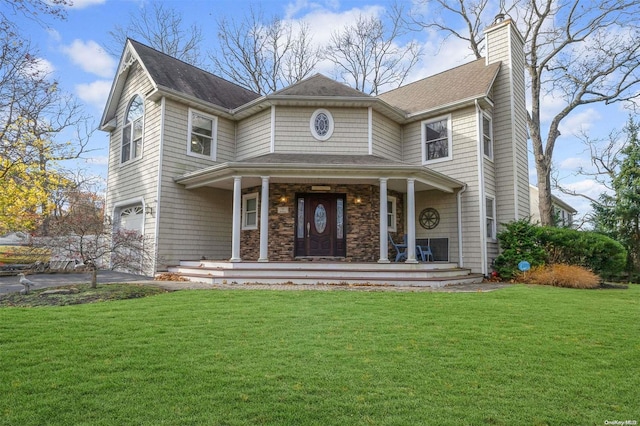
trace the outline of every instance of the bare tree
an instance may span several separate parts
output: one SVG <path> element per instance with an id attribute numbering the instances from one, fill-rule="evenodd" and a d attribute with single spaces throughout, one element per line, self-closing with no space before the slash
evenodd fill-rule
<path id="1" fill-rule="evenodd" d="M 227 79 L 261 94 L 271 93 L 306 77 L 312 72 L 319 60 L 319 51 L 312 47 L 309 29 L 305 23 L 295 30 L 292 24 L 277 17 L 267 20 L 259 9 L 251 7 L 248 13 L 240 20 L 225 18 L 218 19 L 218 31 L 219 51 L 209 53 L 214 66 L 214 70 Z"/>
<path id="2" fill-rule="evenodd" d="M 606 138 L 593 138 L 585 132 L 576 135 L 586 147 L 585 152 L 588 152 L 591 163 L 588 167 L 579 166 L 573 175 L 587 177 L 605 188 L 609 191 L 613 191 L 612 182 L 615 176 L 621 160 L 621 152 L 625 148 L 625 144 L 622 139 L 624 135 L 624 131 L 620 130 L 613 130 L 608 134 Z M 561 179 L 556 172 L 552 172 L 552 187 L 567 195 L 581 197 L 593 203 L 598 204 L 599 200 L 588 195 L 569 188 L 562 184 Z"/>
<path id="3" fill-rule="evenodd" d="M 529 96 L 531 103 L 527 119 L 538 177 L 539 201 L 541 221 L 543 225 L 553 225 L 553 212 L 551 198 L 551 176 L 553 151 L 560 135 L 559 129 L 561 122 L 580 106 L 598 103 L 609 104 L 619 102 L 631 101 L 638 96 L 638 85 L 640 77 L 640 22 L 637 18 L 640 12 L 640 2 L 636 0 L 611 0 L 595 1 L 573 0 L 514 0 L 507 4 L 504 0 L 500 2 L 501 9 L 511 12 L 526 42 L 525 57 Z M 458 0 L 454 3 L 443 0 L 422 0 L 423 4 L 435 5 L 440 9 L 458 16 L 458 20 L 443 24 L 430 15 L 414 21 L 425 27 L 438 28 L 469 43 L 477 58 L 481 53 L 481 35 L 479 30 L 489 24 L 498 10 L 492 9 L 486 0 L 474 1 Z M 564 105 L 550 120 L 548 124 L 542 120 L 543 102 L 546 97 L 562 98 Z M 466 22 L 465 31 L 456 31 L 460 22 Z"/>
<path id="4" fill-rule="evenodd" d="M 192 65 L 202 67 L 204 63 L 200 50 L 203 40 L 202 32 L 200 26 L 196 24 L 185 26 L 182 15 L 174 9 L 166 6 L 157 0 L 142 6 L 139 13 L 132 14 L 126 27 L 117 25 L 109 34 L 113 42 L 104 48 L 115 57 L 120 55 L 127 38 L 132 38 L 147 44 L 153 48 Z"/>
<path id="5" fill-rule="evenodd" d="M 97 272 L 101 265 L 120 270 L 141 274 L 149 270 L 153 257 L 151 246 L 139 232 L 115 227 L 108 217 L 104 217 L 104 204 L 102 198 L 96 194 L 79 189 L 70 192 L 67 196 L 67 204 L 64 212 L 51 220 L 47 235 L 39 235 L 31 240 L 31 246 L 40 250 L 45 249 L 55 257 L 66 259 L 73 259 L 77 260 L 76 269 L 88 270 L 92 273 L 91 284 L 92 289 L 97 286 Z"/>
<path id="6" fill-rule="evenodd" d="M 377 17 L 360 15 L 354 23 L 332 34 L 329 44 L 324 51 L 324 58 L 330 61 L 334 64 L 337 73 L 344 82 L 363 92 L 377 95 L 382 88 L 395 88 L 401 86 L 411 70 L 421 57 L 422 51 L 418 43 L 414 41 L 410 41 L 402 47 L 399 43 L 402 36 L 406 34 L 407 30 L 403 24 L 401 7 L 394 7 L 389 14 L 386 22 Z"/>
<path id="7" fill-rule="evenodd" d="M 0 198 L 0 232 L 32 229 L 50 210 L 51 193 L 67 186 L 66 171 L 62 168 L 63 161 L 78 158 L 85 152 L 92 130 L 89 119 L 75 97 L 61 90 L 43 65 L 38 53 L 28 40 L 22 37 L 15 25 L 0 25 L 0 180 L 2 187 Z M 61 138 L 60 134 L 75 131 L 75 138 Z"/>
<path id="8" fill-rule="evenodd" d="M 10 13 L 14 15 L 21 14 L 35 21 L 41 25 L 45 25 L 44 18 L 49 16 L 60 19 L 66 19 L 66 13 L 65 7 L 72 4 L 72 0 L 22 0 L 18 1 L 12 0 L 1 0 L 0 4 L 5 5 L 4 11 L 0 11 L 0 17 L 2 22 L 2 26 L 12 25 L 12 21 L 8 14 Z"/>

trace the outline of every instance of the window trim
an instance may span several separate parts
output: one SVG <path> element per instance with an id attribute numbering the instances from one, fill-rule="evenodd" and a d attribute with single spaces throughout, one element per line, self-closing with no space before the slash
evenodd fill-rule
<path id="1" fill-rule="evenodd" d="M 245 194 L 242 197 L 242 230 L 254 230 L 258 229 L 259 213 L 260 210 L 259 201 L 260 203 L 258 191 L 253 193 Z M 253 211 L 247 211 L 247 201 L 252 199 L 256 199 L 255 218 L 255 224 L 247 224 L 248 213 Z"/>
<path id="2" fill-rule="evenodd" d="M 187 155 L 193 157 L 216 161 L 217 157 L 217 137 L 218 117 L 214 116 L 192 108 L 189 108 L 188 113 L 187 143 Z M 191 136 L 193 132 L 192 128 L 193 122 L 193 115 L 195 114 L 207 119 L 211 120 L 212 124 L 211 147 L 211 151 L 210 155 L 206 155 L 191 151 Z"/>
<path id="3" fill-rule="evenodd" d="M 335 128 L 335 124 L 334 119 L 331 113 L 326 109 L 321 108 L 314 111 L 315 112 L 311 115 L 310 122 L 310 130 L 312 135 L 316 140 L 323 141 L 330 139 L 333 133 Z M 327 116 L 329 123 L 329 129 L 325 135 L 319 135 L 316 130 L 315 123 L 316 117 L 321 114 L 325 114 Z"/>
<path id="4" fill-rule="evenodd" d="M 387 196 L 387 203 L 391 203 L 392 208 L 390 212 L 389 207 L 387 207 L 387 228 L 388 232 L 397 232 L 397 198 L 394 196 Z M 389 223 L 389 219 L 392 214 L 392 223 L 390 227 Z"/>
<path id="5" fill-rule="evenodd" d="M 137 93 L 130 98 L 123 120 L 123 125 L 121 133 L 120 148 L 120 160 L 119 164 L 122 165 L 129 164 L 141 158 L 143 150 L 144 142 L 145 114 L 145 99 L 141 94 Z M 132 147 L 135 146 L 135 140 L 133 136 L 134 123 L 140 119 L 142 128 L 140 138 L 140 149 L 136 151 L 136 155 L 132 157 Z M 142 105 L 142 115 L 137 119 L 132 121 L 128 121 L 129 116 L 132 104 L 138 98 L 140 98 Z M 125 133 L 128 129 L 129 135 L 129 154 L 127 159 L 123 161 Z"/>
<path id="6" fill-rule="evenodd" d="M 494 144 L 493 123 L 493 119 L 491 115 L 485 111 L 481 111 L 481 134 L 483 151 L 484 157 L 492 161 L 494 157 Z M 486 152 L 484 143 L 485 139 L 484 126 L 484 121 L 485 117 L 489 122 L 489 136 L 488 134 L 490 144 L 489 145 L 489 153 Z"/>
<path id="7" fill-rule="evenodd" d="M 432 164 L 446 161 L 450 161 L 453 159 L 452 134 L 452 119 L 451 114 L 435 117 L 430 119 L 421 121 L 421 141 L 422 163 L 423 165 L 428 164 Z M 427 150 L 426 146 L 427 142 L 426 137 L 426 126 L 430 123 L 446 120 L 447 124 L 447 130 L 448 156 L 429 160 L 427 158 Z"/>
<path id="8" fill-rule="evenodd" d="M 491 234 L 487 233 L 487 240 L 493 242 L 497 241 L 497 237 L 496 214 L 497 216 L 496 207 L 496 201 L 495 196 L 489 195 L 485 195 L 485 210 L 484 208 L 485 216 L 485 225 L 488 231 L 488 221 L 490 220 L 492 221 L 491 226 Z M 487 215 L 487 208 L 489 199 L 491 200 L 492 206 L 491 216 Z"/>

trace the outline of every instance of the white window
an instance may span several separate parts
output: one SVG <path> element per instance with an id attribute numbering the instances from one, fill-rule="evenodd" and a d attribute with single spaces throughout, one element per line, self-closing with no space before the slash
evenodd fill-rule
<path id="1" fill-rule="evenodd" d="M 331 114 L 328 110 L 324 109 L 317 109 L 312 115 L 310 121 L 310 129 L 312 134 L 315 139 L 322 141 L 328 140 L 331 137 L 334 130 L 334 122 L 333 118 Z"/>
<path id="2" fill-rule="evenodd" d="M 495 207 L 495 199 L 491 197 L 486 197 L 485 201 L 486 209 L 486 218 L 487 238 L 490 240 L 496 240 L 496 222 L 495 218 L 496 214 Z"/>
<path id="3" fill-rule="evenodd" d="M 138 232 L 142 234 L 144 223 L 144 211 L 142 205 L 136 205 L 132 206 L 126 207 L 120 209 L 119 216 L 119 229 L 133 230 Z"/>
<path id="4" fill-rule="evenodd" d="M 129 104 L 125 118 L 122 136 L 121 157 L 121 164 L 141 156 L 142 146 L 143 127 L 144 107 L 143 99 L 138 95 L 136 95 Z"/>
<path id="5" fill-rule="evenodd" d="M 188 154 L 199 157 L 216 160 L 216 144 L 217 118 L 209 115 L 192 110 L 189 110 L 188 137 Z"/>
<path id="6" fill-rule="evenodd" d="M 490 159 L 493 159 L 493 141 L 492 118 L 484 113 L 482 115 L 482 131 L 483 149 L 484 155 Z"/>
<path id="7" fill-rule="evenodd" d="M 242 229 L 250 230 L 251 229 L 257 229 L 258 223 L 258 193 L 249 194 L 243 195 L 243 201 L 242 199 L 243 208 Z"/>
<path id="8" fill-rule="evenodd" d="M 388 231 L 392 232 L 396 232 L 397 228 L 396 221 L 396 197 L 388 196 L 387 201 L 387 219 Z"/>
<path id="9" fill-rule="evenodd" d="M 440 117 L 422 122 L 423 162 L 428 163 L 444 161 L 452 159 L 452 145 L 451 122 L 451 116 Z"/>

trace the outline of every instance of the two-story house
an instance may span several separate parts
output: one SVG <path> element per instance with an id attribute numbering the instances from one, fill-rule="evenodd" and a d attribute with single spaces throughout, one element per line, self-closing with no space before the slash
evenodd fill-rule
<path id="1" fill-rule="evenodd" d="M 202 279 L 238 281 L 315 281 L 404 282 L 420 283 L 430 279 L 429 270 L 463 268 L 477 276 L 487 275 L 499 249 L 495 236 L 501 223 L 529 216 L 523 40 L 511 20 L 498 19 L 486 32 L 486 57 L 376 96 L 367 95 L 319 74 L 264 97 L 132 40 L 127 41 L 101 122 L 101 129 L 110 133 L 109 164 L 106 209 L 118 226 L 138 230 L 151 241 L 158 258 L 150 274 L 183 264 L 179 271 Z M 400 243 L 406 238 L 406 256 L 398 263 L 391 242 Z M 419 247 L 429 246 L 433 255 L 422 260 Z"/>

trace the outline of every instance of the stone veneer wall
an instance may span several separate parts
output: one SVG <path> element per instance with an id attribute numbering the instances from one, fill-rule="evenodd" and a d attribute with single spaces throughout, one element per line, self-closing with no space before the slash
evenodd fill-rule
<path id="1" fill-rule="evenodd" d="M 347 251 L 344 261 L 351 262 L 376 262 L 379 258 L 379 187 L 374 185 L 325 185 L 331 187 L 330 193 L 346 194 L 346 233 Z M 269 234 L 268 255 L 270 261 L 291 261 L 296 260 L 294 256 L 294 245 L 296 214 L 296 195 L 301 194 L 318 192 L 311 189 L 311 185 L 289 184 L 277 184 L 271 183 L 269 191 Z M 256 261 L 259 257 L 260 234 L 259 230 L 241 230 L 241 258 L 246 261 Z M 397 233 L 393 236 L 395 240 L 401 240 L 404 233 L 404 194 L 393 191 L 388 191 L 388 195 L 396 197 L 397 221 Z M 261 187 L 244 188 L 243 194 L 261 192 Z M 286 213 L 278 213 L 279 207 L 288 209 Z M 395 256 L 395 252 L 391 249 L 389 256 Z M 286 201 L 281 201 L 282 197 L 286 197 Z M 360 202 L 356 203 L 356 198 L 360 198 Z"/>

